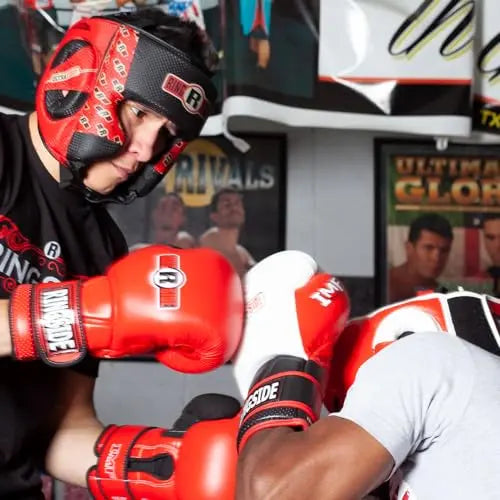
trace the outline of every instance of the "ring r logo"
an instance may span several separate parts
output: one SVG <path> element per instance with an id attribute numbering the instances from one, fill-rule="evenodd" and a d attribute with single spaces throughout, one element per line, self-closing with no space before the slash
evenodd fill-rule
<path id="1" fill-rule="evenodd" d="M 180 290 L 186 281 L 186 277 L 184 273 L 180 268 L 180 259 L 179 255 L 173 254 L 167 254 L 158 256 L 158 268 L 153 277 L 153 283 L 158 288 L 159 296 L 159 307 L 169 309 L 179 309 L 180 305 Z"/>
<path id="2" fill-rule="evenodd" d="M 171 73 L 168 73 L 162 85 L 162 90 L 180 101 L 187 112 L 191 114 L 197 114 L 204 118 L 208 113 L 208 102 L 204 91 L 202 87 L 195 83 L 189 83 L 177 76 Z"/>

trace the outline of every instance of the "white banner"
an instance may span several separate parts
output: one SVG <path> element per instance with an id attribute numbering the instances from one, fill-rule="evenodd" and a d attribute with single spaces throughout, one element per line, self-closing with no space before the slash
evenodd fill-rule
<path id="1" fill-rule="evenodd" d="M 312 0 L 297 0 L 273 3 L 269 13 L 257 11 L 259 2 L 252 0 L 239 0 L 240 9 L 226 1 L 226 20 L 231 32 L 226 34 L 228 43 L 225 49 L 227 74 L 222 123 L 232 124 L 232 117 L 250 116 L 295 126 L 362 129 L 403 132 L 443 137 L 469 137 L 472 129 L 471 92 L 474 70 L 474 37 L 476 21 L 474 0 L 320 0 L 319 4 Z M 238 24 L 245 25 L 245 30 L 238 29 Z M 262 19 L 267 21 L 262 30 Z M 253 34 L 249 26 L 256 27 Z"/>
<path id="2" fill-rule="evenodd" d="M 481 132 L 481 140 L 500 142 L 500 13 L 498 0 L 482 0 L 478 5 L 478 16 L 481 21 L 476 47 L 476 55 L 474 81 L 474 104 L 473 117 L 474 129 Z"/>
<path id="3" fill-rule="evenodd" d="M 472 79 L 473 61 L 474 5 L 472 0 L 449 1 L 445 0 L 423 2 L 419 0 L 334 0 L 321 0 L 319 55 L 319 79 L 343 79 L 361 82 L 395 81 L 399 83 L 470 83 Z"/>

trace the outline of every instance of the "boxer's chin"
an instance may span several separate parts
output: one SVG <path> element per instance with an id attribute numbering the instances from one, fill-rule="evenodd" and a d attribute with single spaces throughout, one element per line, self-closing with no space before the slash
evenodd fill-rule
<path id="1" fill-rule="evenodd" d="M 128 179 L 128 175 L 124 172 L 122 172 L 118 169 L 110 162 L 101 162 L 90 166 L 83 181 L 85 186 L 93 191 L 103 195 L 109 194 L 111 192 L 121 183 Z"/>

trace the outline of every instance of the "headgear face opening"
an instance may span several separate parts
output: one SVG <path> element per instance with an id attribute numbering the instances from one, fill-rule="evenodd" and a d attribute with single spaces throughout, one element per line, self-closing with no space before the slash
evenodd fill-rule
<path id="1" fill-rule="evenodd" d="M 78 185 L 90 201 L 127 203 L 150 192 L 166 174 L 189 141 L 198 136 L 215 101 L 217 93 L 208 73 L 196 65 L 180 50 L 146 32 L 123 23 L 121 19 L 110 16 L 82 19 L 68 30 L 43 75 L 37 88 L 36 107 L 40 135 L 51 154 L 65 167 L 72 184 Z M 163 151 L 140 169 L 139 173 L 114 189 L 110 195 L 103 196 L 84 187 L 82 182 L 87 167 L 96 162 L 116 156 L 127 141 L 119 117 L 119 108 L 125 100 L 132 100 L 171 120 L 177 126 L 177 134 Z"/>

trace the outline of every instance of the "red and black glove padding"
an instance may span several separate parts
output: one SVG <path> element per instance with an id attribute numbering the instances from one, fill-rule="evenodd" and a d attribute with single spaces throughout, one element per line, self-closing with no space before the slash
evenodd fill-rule
<path id="1" fill-rule="evenodd" d="M 110 266 L 105 275 L 82 281 L 25 285 L 17 286 L 10 300 L 9 319 L 14 358 L 21 360 L 31 360 L 40 358 L 50 365 L 65 366 L 77 363 L 88 353 L 99 358 L 114 358 L 153 353 L 159 361 L 171 368 L 186 373 L 197 373 L 212 370 L 222 365 L 232 356 L 238 345 L 242 331 L 244 310 L 242 285 L 239 277 L 229 262 L 219 253 L 210 249 L 180 249 L 162 245 L 152 245 L 131 253 Z"/>
<path id="2" fill-rule="evenodd" d="M 97 464 L 88 471 L 87 480 L 90 492 L 96 500 L 118 499 L 144 500 L 233 500 L 235 492 L 237 455 L 236 446 L 236 437 L 238 429 L 240 405 L 235 398 L 219 394 L 205 394 L 196 397 L 185 407 L 180 417 L 171 429 L 127 425 L 123 426 L 111 425 L 104 430 L 96 444 Z"/>
<path id="3" fill-rule="evenodd" d="M 324 403 L 329 411 L 339 411 L 343 405 L 348 390 L 354 382 L 358 370 L 365 362 L 385 347 L 410 334 L 420 332 L 441 332 L 462 338 L 496 355 L 500 355 L 500 333 L 497 322 L 500 315 L 500 302 L 493 297 L 468 291 L 461 290 L 448 293 L 421 292 L 415 297 L 379 308 L 367 315 L 351 319 L 346 326 L 334 347 L 330 373 Z"/>

